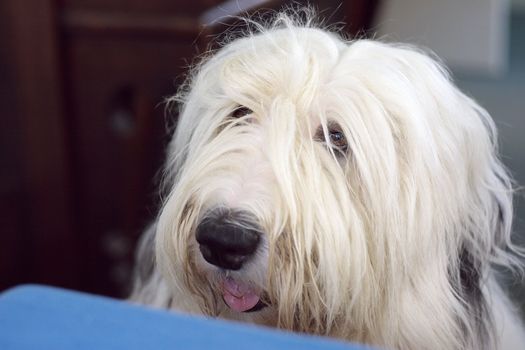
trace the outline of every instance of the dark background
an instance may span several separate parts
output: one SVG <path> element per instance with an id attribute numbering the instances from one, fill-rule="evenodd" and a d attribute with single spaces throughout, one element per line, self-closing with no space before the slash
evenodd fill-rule
<path id="1" fill-rule="evenodd" d="M 158 202 L 155 178 L 161 166 L 167 141 L 166 121 L 175 119 L 176 115 L 166 116 L 162 101 L 177 90 L 190 62 L 212 42 L 214 35 L 223 31 L 227 24 L 208 24 L 202 14 L 224 3 L 216 0 L 175 1 L 171 0 L 3 0 L 0 4 L 0 290 L 22 283 L 42 283 L 119 297 L 125 296 L 129 289 L 132 271 L 134 246 L 143 229 L 156 215 Z M 365 0 L 313 2 L 331 22 L 346 20 L 346 30 L 354 34 L 369 27 L 378 1 Z M 266 1 L 260 8 L 277 8 L 288 1 Z M 236 0 L 239 5 L 251 2 Z"/>

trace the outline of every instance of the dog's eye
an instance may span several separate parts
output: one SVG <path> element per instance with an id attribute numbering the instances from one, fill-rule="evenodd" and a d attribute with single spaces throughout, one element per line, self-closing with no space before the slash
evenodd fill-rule
<path id="1" fill-rule="evenodd" d="M 330 146 L 336 151 L 343 153 L 347 152 L 348 145 L 347 140 L 344 134 L 339 125 L 335 124 L 328 124 L 328 135 L 329 140 L 326 140 L 325 137 L 324 132 L 322 127 L 319 127 L 316 133 L 315 138 L 317 140 L 325 143 Z"/>
<path id="2" fill-rule="evenodd" d="M 341 150 L 346 150 L 347 146 L 347 142 L 345 137 L 342 131 L 334 130 L 330 130 L 329 132 L 330 142 L 331 144 Z"/>
<path id="3" fill-rule="evenodd" d="M 233 111 L 232 116 L 233 118 L 237 119 L 253 113 L 253 111 L 248 108 L 244 106 L 239 106 Z"/>

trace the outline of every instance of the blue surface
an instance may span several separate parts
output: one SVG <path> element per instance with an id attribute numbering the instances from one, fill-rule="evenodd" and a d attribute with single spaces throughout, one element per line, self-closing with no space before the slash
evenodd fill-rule
<path id="1" fill-rule="evenodd" d="M 17 287 L 0 294 L 0 350 L 17 349 L 142 349 L 262 349 L 266 350 L 275 349 L 344 349 L 365 350 L 364 346 L 354 346 L 324 338 L 304 336 L 237 323 L 202 318 L 144 308 L 113 299 L 48 287 L 28 285 Z"/>

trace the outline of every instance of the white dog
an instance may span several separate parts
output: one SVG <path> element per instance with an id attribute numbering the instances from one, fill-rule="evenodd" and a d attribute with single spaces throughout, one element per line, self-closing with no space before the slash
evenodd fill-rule
<path id="1" fill-rule="evenodd" d="M 338 35 L 297 22 L 283 14 L 272 25 L 226 45 L 197 68 L 183 92 L 176 97 L 182 106 L 177 128 L 169 148 L 166 169 L 166 196 L 158 219 L 143 239 L 138 256 L 138 274 L 132 301 L 193 313 L 267 325 L 289 330 L 329 336 L 395 349 L 516 349 L 525 347 L 522 325 L 495 281 L 492 263 L 521 269 L 511 242 L 512 192 L 509 176 L 497 156 L 495 127 L 488 113 L 454 86 L 444 68 L 429 56 L 411 47 L 366 40 L 346 41 Z"/>

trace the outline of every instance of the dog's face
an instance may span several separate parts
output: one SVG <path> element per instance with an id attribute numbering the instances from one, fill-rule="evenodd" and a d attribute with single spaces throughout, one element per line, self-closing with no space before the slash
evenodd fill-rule
<path id="1" fill-rule="evenodd" d="M 431 290 L 449 291 L 457 276 L 450 272 L 457 262 L 449 257 L 459 252 L 473 225 L 479 225 L 481 230 L 494 231 L 496 219 L 476 217 L 480 207 L 486 212 L 496 208 L 484 184 L 501 184 L 496 175 L 499 166 L 493 158 L 490 119 L 471 101 L 459 92 L 433 60 L 411 49 L 366 41 L 347 42 L 322 30 L 295 27 L 271 31 L 232 42 L 203 64 L 190 83 L 167 164 L 169 191 L 158 224 L 156 245 L 158 262 L 171 287 L 185 299 L 183 307 L 189 311 L 249 321 L 320 334 L 364 334 L 389 318 L 399 320 L 399 309 L 411 305 L 413 299 Z M 491 244 L 490 238 L 483 238 L 487 246 L 476 245 L 483 255 Z M 454 298 L 451 291 L 442 298 Z"/>

